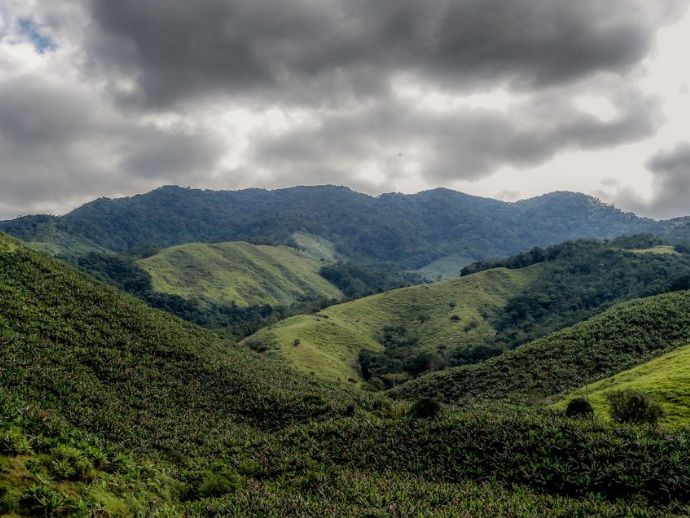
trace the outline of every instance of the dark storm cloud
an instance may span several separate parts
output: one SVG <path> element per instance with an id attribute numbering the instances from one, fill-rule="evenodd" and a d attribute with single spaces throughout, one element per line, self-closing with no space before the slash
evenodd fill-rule
<path id="1" fill-rule="evenodd" d="M 650 159 L 647 165 L 654 175 L 654 197 L 648 208 L 652 213 L 661 217 L 673 217 L 690 213 L 690 143 L 680 143 L 673 149 L 661 152 Z"/>
<path id="2" fill-rule="evenodd" d="M 179 129 L 168 130 L 137 122 L 105 109 L 85 92 L 72 85 L 50 80 L 33 74 L 0 80 L 0 146 L 2 186 L 0 202 L 6 207 L 27 207 L 37 200 L 44 200 L 47 205 L 62 199 L 122 190 L 123 186 L 133 187 L 146 182 L 188 181 L 196 175 L 213 170 L 221 153 L 220 143 L 213 138 Z"/>
<path id="3" fill-rule="evenodd" d="M 254 149 L 254 162 L 282 177 L 296 181 L 305 174 L 312 176 L 340 174 L 345 175 L 354 170 L 363 157 L 380 157 L 380 166 L 394 176 L 398 167 L 415 157 L 423 166 L 419 173 L 435 183 L 439 180 L 476 179 L 504 165 L 535 165 L 564 150 L 607 147 L 648 136 L 654 132 L 660 118 L 657 100 L 628 91 L 618 101 L 619 115 L 606 121 L 579 111 L 561 100 L 544 98 L 507 113 L 466 108 L 431 111 L 411 107 L 405 102 L 390 103 L 352 114 L 338 114 L 327 117 L 302 129 L 258 141 Z"/>
<path id="4" fill-rule="evenodd" d="M 412 73 L 454 89 L 486 87 L 487 82 L 506 83 L 516 88 L 530 89 L 573 81 L 600 71 L 624 71 L 644 57 L 661 20 L 657 13 L 668 14 L 679 2 L 657 3 L 653 15 L 641 0 L 442 0 L 399 0 L 392 2 L 362 0 L 127 0 L 90 0 L 91 12 L 97 28 L 88 44 L 93 66 L 132 77 L 136 85 L 135 92 L 119 92 L 125 97 L 160 106 L 208 95 L 229 95 L 315 104 L 354 96 L 381 95 L 395 73 Z"/>

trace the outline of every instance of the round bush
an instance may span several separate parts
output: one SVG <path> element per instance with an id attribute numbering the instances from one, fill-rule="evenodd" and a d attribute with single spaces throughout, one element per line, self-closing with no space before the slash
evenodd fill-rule
<path id="1" fill-rule="evenodd" d="M 611 417 L 614 421 L 619 423 L 656 424 L 664 415 L 664 411 L 660 404 L 655 401 L 643 392 L 632 389 L 624 389 L 607 393 L 606 397 L 609 403 Z"/>
<path id="2" fill-rule="evenodd" d="M 442 406 L 440 402 L 435 399 L 427 398 L 421 398 L 412 405 L 409 415 L 413 418 L 422 419 L 429 419 L 437 417 L 442 412 Z"/>
<path id="3" fill-rule="evenodd" d="M 595 414 L 592 406 L 590 402 L 585 398 L 581 397 L 571 399 L 568 404 L 565 412 L 567 417 L 576 418 L 591 417 Z"/>

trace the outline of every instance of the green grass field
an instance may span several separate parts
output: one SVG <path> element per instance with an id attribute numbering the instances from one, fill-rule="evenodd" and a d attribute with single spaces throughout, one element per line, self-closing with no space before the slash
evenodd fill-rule
<path id="1" fill-rule="evenodd" d="M 461 269 L 474 261 L 464 256 L 455 255 L 451 255 L 436 260 L 415 271 L 430 280 L 435 281 L 440 277 L 442 281 L 461 277 Z"/>
<path id="2" fill-rule="evenodd" d="M 363 381 L 357 369 L 358 354 L 363 349 L 379 351 L 384 347 L 376 340 L 384 328 L 401 326 L 412 329 L 419 338 L 418 348 L 422 350 L 436 350 L 440 348 L 480 342 L 491 339 L 496 333 L 489 321 L 506 303 L 510 296 L 536 278 L 539 266 L 519 270 L 495 269 L 447 282 L 398 289 L 330 307 L 316 315 L 306 315 L 290 318 L 264 329 L 249 339 L 254 342 L 263 342 L 271 349 L 270 354 L 284 359 L 289 365 L 322 379 L 349 383 Z"/>
<path id="3" fill-rule="evenodd" d="M 334 262 L 346 259 L 338 253 L 334 244 L 322 237 L 311 234 L 301 232 L 297 232 L 291 236 L 297 249 L 314 259 L 323 260 L 327 262 Z"/>
<path id="4" fill-rule="evenodd" d="M 319 275 L 319 270 L 324 263 L 292 248 L 281 246 L 255 245 L 243 242 L 229 242 L 214 244 L 187 244 L 166 249 L 151 257 L 138 261 L 139 265 L 151 275 L 154 289 L 160 292 L 176 295 L 193 300 L 204 300 L 220 304 L 234 303 L 242 307 L 254 305 L 288 306 L 298 302 L 319 299 L 342 299 L 341 291 Z"/>
<path id="5" fill-rule="evenodd" d="M 589 399 L 598 415 L 605 418 L 609 417 L 606 393 L 613 390 L 626 389 L 630 388 L 640 390 L 647 393 L 664 407 L 666 415 L 661 422 L 666 425 L 673 427 L 685 426 L 690 425 L 690 345 L 687 345 L 643 364 L 592 384 L 571 393 L 556 405 L 557 408 L 563 408 L 571 398 L 578 396 L 584 396 Z"/>
<path id="6" fill-rule="evenodd" d="M 639 249 L 628 250 L 635 253 L 648 254 L 672 255 L 677 253 L 674 247 L 670 245 L 660 245 L 655 247 Z"/>

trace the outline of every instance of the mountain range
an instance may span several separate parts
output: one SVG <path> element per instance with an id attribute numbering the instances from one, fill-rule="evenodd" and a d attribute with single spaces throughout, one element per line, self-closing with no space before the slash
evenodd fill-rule
<path id="1" fill-rule="evenodd" d="M 453 258 L 457 264 L 466 264 L 474 260 L 512 255 L 533 248 L 581 238 L 610 238 L 625 234 L 652 233 L 665 235 L 670 238 L 690 234 L 687 220 L 656 221 L 638 217 L 583 194 L 558 192 L 512 203 L 472 196 L 446 189 L 438 189 L 409 195 L 391 193 L 373 197 L 336 186 L 301 187 L 273 190 L 212 191 L 166 186 L 145 194 L 119 199 L 101 198 L 80 207 L 63 216 L 27 216 L 0 223 L 0 230 L 26 241 L 40 243 L 44 248 L 59 253 L 99 249 L 121 252 L 151 247 L 165 247 L 194 242 L 249 241 L 259 243 L 300 245 L 294 235 L 310 234 L 331 243 L 342 258 L 361 263 L 391 262 L 409 269 L 419 269 L 445 258 Z"/>

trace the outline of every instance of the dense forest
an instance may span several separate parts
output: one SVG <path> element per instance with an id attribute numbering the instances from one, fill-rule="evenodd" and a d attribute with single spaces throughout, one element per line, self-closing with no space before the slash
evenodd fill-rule
<path id="1" fill-rule="evenodd" d="M 303 231 L 333 242 L 341 255 L 357 263 L 393 262 L 406 268 L 419 268 L 442 257 L 461 256 L 476 259 L 511 255 L 536 246 L 543 246 L 579 238 L 610 238 L 627 233 L 662 232 L 663 225 L 619 210 L 588 196 L 572 193 L 556 193 L 514 203 L 476 197 L 445 189 L 438 189 L 413 195 L 389 194 L 373 197 L 335 186 L 303 187 L 277 190 L 209 191 L 167 186 L 143 195 L 118 199 L 100 199 L 87 204 L 62 217 L 30 216 L 0 223 L 1 230 L 26 241 L 55 241 L 63 247 L 96 246 L 119 252 L 151 245 L 163 247 L 192 242 L 217 242 L 239 240 L 276 244 L 290 244 L 294 233 Z"/>

